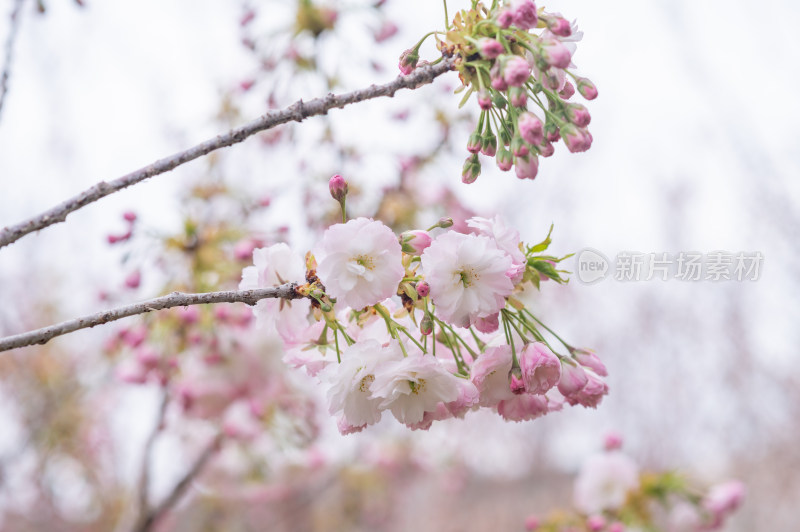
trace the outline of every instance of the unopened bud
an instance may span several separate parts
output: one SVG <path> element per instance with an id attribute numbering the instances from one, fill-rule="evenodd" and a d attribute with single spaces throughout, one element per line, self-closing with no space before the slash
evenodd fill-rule
<path id="1" fill-rule="evenodd" d="M 416 288 L 417 294 L 422 298 L 427 297 L 430 292 L 430 287 L 428 283 L 424 281 L 420 281 L 422 282 L 417 283 Z"/>
<path id="2" fill-rule="evenodd" d="M 503 171 L 507 171 L 511 169 L 513 165 L 513 157 L 512 153 L 504 148 L 499 148 L 497 153 L 496 160 L 498 167 Z"/>
<path id="3" fill-rule="evenodd" d="M 587 130 L 577 127 L 573 124 L 565 124 L 561 129 L 561 136 L 570 152 L 574 153 L 587 151 L 591 146 L 593 138 Z"/>
<path id="4" fill-rule="evenodd" d="M 530 154 L 524 157 L 516 157 L 514 163 L 516 176 L 520 179 L 534 179 L 538 172 L 539 160 L 537 155 L 534 154 Z"/>
<path id="5" fill-rule="evenodd" d="M 432 239 L 428 232 L 420 230 L 411 230 L 402 233 L 399 238 L 402 251 L 407 254 L 412 255 L 419 255 L 431 244 Z"/>
<path id="6" fill-rule="evenodd" d="M 567 100 L 573 96 L 575 92 L 575 87 L 570 81 L 566 81 L 563 88 L 559 91 L 559 95 L 562 99 Z"/>
<path id="7" fill-rule="evenodd" d="M 503 53 L 504 49 L 502 44 L 496 40 L 491 38 L 481 38 L 478 42 L 478 48 L 481 55 L 486 59 L 494 59 Z"/>
<path id="8" fill-rule="evenodd" d="M 481 133 L 476 129 L 470 136 L 468 140 L 467 146 L 467 150 L 473 154 L 477 154 L 481 150 L 482 140 Z"/>
<path id="9" fill-rule="evenodd" d="M 566 116 L 569 121 L 577 126 L 582 128 L 588 126 L 591 121 L 591 115 L 586 107 L 577 103 L 571 103 L 566 108 Z"/>
<path id="10" fill-rule="evenodd" d="M 518 130 L 521 136 L 525 141 L 534 146 L 539 145 L 542 141 L 544 137 L 544 132 L 542 120 L 534 114 L 529 112 L 523 112 L 518 119 Z"/>
<path id="11" fill-rule="evenodd" d="M 126 211 L 123 215 L 123 217 L 127 222 L 132 223 L 136 221 L 137 217 L 136 213 L 132 211 Z"/>
<path id="12" fill-rule="evenodd" d="M 497 149 L 497 139 L 495 135 L 491 133 L 488 133 L 482 138 L 481 153 L 489 157 L 495 156 Z"/>
<path id="13" fill-rule="evenodd" d="M 500 11 L 497 17 L 497 23 L 499 27 L 503 29 L 507 29 L 513 22 L 514 14 L 512 10 L 507 8 Z"/>
<path id="14" fill-rule="evenodd" d="M 432 319 L 429 314 L 425 314 L 420 323 L 420 332 L 424 335 L 430 335 L 433 331 L 433 326 L 434 324 Z"/>
<path id="15" fill-rule="evenodd" d="M 477 179 L 481 171 L 481 164 L 476 153 L 467 158 L 462 169 L 462 182 L 466 184 L 471 184 Z"/>
<path id="16" fill-rule="evenodd" d="M 559 129 L 557 125 L 553 122 L 547 122 L 544 127 L 544 131 L 545 137 L 549 142 L 557 142 L 561 137 Z"/>
<path id="17" fill-rule="evenodd" d="M 498 92 L 495 92 L 492 101 L 495 107 L 499 109 L 504 109 L 506 106 L 507 102 L 503 95 Z"/>
<path id="18" fill-rule="evenodd" d="M 478 94 L 478 101 L 479 105 L 482 110 L 488 110 L 492 108 L 493 101 L 490 93 L 485 89 L 481 89 Z"/>
<path id="19" fill-rule="evenodd" d="M 348 185 L 345 179 L 341 175 L 337 174 L 330 178 L 329 183 L 329 188 L 331 196 L 339 203 L 343 202 L 348 192 Z"/>
<path id="20" fill-rule="evenodd" d="M 552 66 L 563 69 L 567 68 L 571 61 L 571 51 L 562 42 L 557 39 L 543 39 L 539 49 L 542 59 Z"/>
<path id="21" fill-rule="evenodd" d="M 450 217 L 442 217 L 444 218 L 440 218 L 440 219 L 435 227 L 440 227 L 438 228 L 446 229 L 452 227 L 454 224 L 454 220 Z"/>
<path id="22" fill-rule="evenodd" d="M 511 104 L 515 107 L 522 108 L 526 108 L 527 98 L 527 90 L 523 87 L 518 87 L 517 86 L 509 88 L 509 100 Z"/>
<path id="23" fill-rule="evenodd" d="M 511 142 L 512 138 L 511 134 L 505 127 L 501 127 L 498 133 L 500 142 L 505 146 L 509 146 Z"/>
<path id="24" fill-rule="evenodd" d="M 596 86 L 587 78 L 577 78 L 577 89 L 583 97 L 587 100 L 594 100 L 598 96 L 598 92 Z"/>
<path id="25" fill-rule="evenodd" d="M 517 157 L 521 157 L 526 155 L 529 153 L 529 149 L 526 143 L 523 138 L 519 135 L 515 135 L 512 140 L 510 148 L 512 153 Z"/>
<path id="26" fill-rule="evenodd" d="M 566 19 L 555 16 L 540 16 L 545 21 L 548 28 L 555 35 L 563 37 L 568 37 L 572 35 L 572 31 L 570 23 Z"/>
<path id="27" fill-rule="evenodd" d="M 418 47 L 414 49 L 410 49 L 403 52 L 400 57 L 398 65 L 399 69 L 403 75 L 407 75 L 411 73 L 416 68 L 419 58 L 419 52 Z"/>

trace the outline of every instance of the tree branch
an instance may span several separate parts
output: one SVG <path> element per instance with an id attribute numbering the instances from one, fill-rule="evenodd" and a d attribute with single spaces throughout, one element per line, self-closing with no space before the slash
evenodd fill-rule
<path id="1" fill-rule="evenodd" d="M 223 439 L 223 433 L 218 433 L 207 445 L 196 461 L 190 469 L 176 485 L 168 496 L 154 509 L 144 514 L 141 520 L 134 528 L 134 532 L 149 532 L 159 520 L 177 503 L 187 490 L 191 483 L 202 471 L 213 455 L 217 452 Z"/>
<path id="2" fill-rule="evenodd" d="M 26 0 L 15 0 L 13 9 L 10 18 L 10 24 L 9 33 L 5 44 L 4 65 L 3 71 L 0 75 L 0 115 L 1 115 L 6 96 L 8 89 L 8 81 L 10 76 L 14 45 L 19 26 L 21 9 Z"/>
<path id="3" fill-rule="evenodd" d="M 290 300 L 306 297 L 297 291 L 297 283 L 288 283 L 277 287 L 251 290 L 237 290 L 191 294 L 176 292 L 164 296 L 74 319 L 50 326 L 0 339 L 0 352 L 20 347 L 46 343 L 52 338 L 70 333 L 81 329 L 93 327 L 130 316 L 176 307 L 202 304 L 242 302 L 252 306 L 260 300 L 268 298 L 278 298 Z"/>
<path id="4" fill-rule="evenodd" d="M 186 150 L 174 154 L 109 182 L 100 182 L 79 194 L 34 217 L 15 225 L 6 227 L 0 233 L 0 248 L 8 245 L 28 234 L 65 220 L 67 215 L 108 195 L 152 177 L 169 171 L 183 164 L 224 147 L 236 144 L 257 133 L 291 121 L 301 122 L 310 116 L 325 115 L 331 109 L 383 96 L 392 97 L 396 91 L 404 88 L 413 89 L 429 83 L 452 68 L 453 58 L 445 58 L 440 64 L 422 66 L 407 76 L 398 76 L 394 81 L 339 95 L 332 94 L 305 102 L 301 100 L 282 110 L 270 111 L 261 117 L 246 124 Z"/>
<path id="5" fill-rule="evenodd" d="M 152 453 L 156 439 L 164 427 L 165 418 L 170 396 L 165 387 L 161 391 L 162 395 L 157 416 L 155 425 L 148 437 L 144 448 L 141 466 L 138 486 L 139 490 L 139 511 L 141 516 L 147 515 L 149 511 L 149 495 L 150 473 Z"/>

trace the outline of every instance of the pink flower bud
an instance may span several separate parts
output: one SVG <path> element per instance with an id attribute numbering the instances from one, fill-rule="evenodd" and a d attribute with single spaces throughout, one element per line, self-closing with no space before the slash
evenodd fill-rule
<path id="1" fill-rule="evenodd" d="M 139 347 L 147 337 L 148 332 L 146 327 L 141 326 L 122 331 L 120 335 L 125 344 L 130 347 L 133 348 Z"/>
<path id="2" fill-rule="evenodd" d="M 536 7 L 532 0 L 515 0 L 511 3 L 510 7 L 513 13 L 513 24 L 517 27 L 524 30 L 528 30 L 537 27 L 538 19 Z"/>
<path id="3" fill-rule="evenodd" d="M 179 308 L 176 311 L 178 317 L 181 322 L 186 325 L 190 325 L 198 322 L 200 318 L 200 311 L 196 306 L 190 305 L 190 306 Z"/>
<path id="4" fill-rule="evenodd" d="M 590 408 L 596 408 L 601 402 L 603 397 L 608 394 L 608 386 L 604 381 L 591 372 L 586 374 L 587 381 L 586 385 L 580 390 L 570 395 L 565 394 L 565 398 L 569 404 L 573 405 L 580 404 L 585 407 Z"/>
<path id="5" fill-rule="evenodd" d="M 330 178 L 329 183 L 329 188 L 331 196 L 338 202 L 340 203 L 345 200 L 346 196 L 348 192 L 348 185 L 345 179 L 341 175 L 337 174 Z"/>
<path id="6" fill-rule="evenodd" d="M 585 78 L 578 78 L 577 83 L 577 88 L 581 95 L 587 100 L 594 100 L 598 96 L 598 92 L 596 87 L 589 79 Z"/>
<path id="7" fill-rule="evenodd" d="M 593 139 L 587 130 L 579 128 L 572 124 L 566 124 L 560 128 L 560 133 L 569 151 L 575 153 L 587 151 L 591 146 Z"/>
<path id="8" fill-rule="evenodd" d="M 416 68 L 419 58 L 418 49 L 410 49 L 403 52 L 400 57 L 398 65 L 399 69 L 403 75 L 409 75 Z"/>
<path id="9" fill-rule="evenodd" d="M 494 157 L 496 153 L 497 149 L 497 139 L 495 135 L 492 134 L 488 134 L 482 138 L 481 153 L 489 157 Z"/>
<path id="10" fill-rule="evenodd" d="M 130 274 L 126 277 L 124 283 L 127 288 L 134 289 L 138 288 L 140 286 L 141 278 L 141 274 L 138 269 Z"/>
<path id="11" fill-rule="evenodd" d="M 574 349 L 572 353 L 575 359 L 583 366 L 591 369 L 599 375 L 604 377 L 608 375 L 607 369 L 600 359 L 599 359 L 594 351 L 589 349 Z"/>
<path id="12" fill-rule="evenodd" d="M 541 342 L 535 342 L 524 346 L 518 357 L 522 378 L 526 392 L 534 394 L 544 394 L 559 382 L 561 375 L 561 364 L 557 356 L 551 351 L 547 345 Z"/>
<path id="13" fill-rule="evenodd" d="M 606 434 L 604 441 L 604 449 L 607 451 L 612 451 L 621 449 L 623 444 L 623 440 L 622 436 L 618 433 L 614 432 L 609 432 L 611 433 Z"/>
<path id="14" fill-rule="evenodd" d="M 467 150 L 471 153 L 476 154 L 481 151 L 482 140 L 481 133 L 476 129 L 470 136 L 468 140 L 467 146 Z"/>
<path id="15" fill-rule="evenodd" d="M 132 211 L 126 211 L 123 215 L 124 220 L 125 220 L 130 223 L 134 223 L 136 221 L 137 217 L 136 213 Z"/>
<path id="16" fill-rule="evenodd" d="M 581 366 L 569 361 L 563 361 L 561 376 L 558 385 L 558 390 L 566 397 L 572 396 L 582 390 L 588 384 L 588 378 L 586 373 Z"/>
<path id="17" fill-rule="evenodd" d="M 432 238 L 428 232 L 420 230 L 412 230 L 401 233 L 399 240 L 403 252 L 412 255 L 419 256 L 432 243 Z"/>
<path id="18" fill-rule="evenodd" d="M 515 135 L 512 140 L 510 148 L 515 157 L 523 157 L 529 154 L 529 149 L 523 138 L 519 135 Z"/>
<path id="19" fill-rule="evenodd" d="M 374 32 L 374 39 L 376 43 L 380 43 L 394 36 L 398 31 L 398 26 L 391 21 L 385 21 L 378 30 Z"/>
<path id="20" fill-rule="evenodd" d="M 425 314 L 420 323 L 420 332 L 424 335 L 430 335 L 433 330 L 433 320 L 429 314 Z"/>
<path id="21" fill-rule="evenodd" d="M 606 522 L 605 518 L 601 515 L 593 515 L 588 518 L 586 522 L 586 526 L 590 532 L 600 532 L 605 528 Z"/>
<path id="22" fill-rule="evenodd" d="M 158 366 L 160 359 L 159 355 L 152 349 L 148 347 L 144 347 L 136 351 L 135 357 L 138 363 L 144 368 L 148 369 L 152 369 Z"/>
<path id="23" fill-rule="evenodd" d="M 521 136 L 528 143 L 535 146 L 541 144 L 544 138 L 543 123 L 535 114 L 528 112 L 524 112 L 519 116 L 518 123 L 518 129 Z"/>
<path id="24" fill-rule="evenodd" d="M 235 259 L 241 261 L 248 261 L 252 260 L 253 252 L 256 247 L 256 245 L 254 241 L 250 239 L 245 239 L 236 243 L 234 247 L 233 252 Z"/>
<path id="25" fill-rule="evenodd" d="M 617 521 L 609 525 L 607 532 L 625 532 L 625 528 L 624 524 L 618 521 Z"/>
<path id="26" fill-rule="evenodd" d="M 523 87 L 511 87 L 509 90 L 509 100 L 512 106 L 520 108 L 525 108 L 527 101 L 527 90 Z"/>
<path id="27" fill-rule="evenodd" d="M 512 168 L 513 164 L 513 157 L 512 153 L 504 148 L 500 148 L 497 153 L 496 160 L 498 167 L 503 171 L 508 171 Z"/>
<path id="28" fill-rule="evenodd" d="M 568 67 L 571 61 L 571 51 L 562 42 L 556 39 L 543 39 L 541 43 L 540 51 L 542 59 L 550 65 L 559 68 L 564 69 Z"/>
<path id="29" fill-rule="evenodd" d="M 545 136 L 548 142 L 557 142 L 561 137 L 560 132 L 558 127 L 555 123 L 551 122 L 546 122 L 544 129 Z"/>
<path id="30" fill-rule="evenodd" d="M 491 38 L 481 38 L 478 42 L 478 48 L 481 55 L 486 59 L 494 59 L 501 55 L 504 51 L 502 44 L 496 40 Z"/>
<path id="31" fill-rule="evenodd" d="M 518 179 L 534 179 L 538 173 L 539 160 L 537 155 L 532 154 L 522 157 L 515 157 L 515 172 Z"/>
<path id="32" fill-rule="evenodd" d="M 112 245 L 124 239 L 112 234 L 108 234 L 110 235 L 107 235 L 107 242 Z"/>
<path id="33" fill-rule="evenodd" d="M 430 292 L 430 287 L 428 283 L 424 281 L 420 281 L 422 282 L 417 283 L 416 288 L 417 294 L 421 297 L 423 298 L 428 296 Z"/>
<path id="34" fill-rule="evenodd" d="M 543 17 L 549 30 L 554 34 L 561 37 L 568 37 L 572 35 L 572 31 L 570 23 L 565 18 L 554 16 Z"/>
<path id="35" fill-rule="evenodd" d="M 546 140 L 540 145 L 536 147 L 540 155 L 545 158 L 552 156 L 554 153 L 555 149 L 553 145 L 550 141 Z"/>
<path id="36" fill-rule="evenodd" d="M 450 217 L 442 217 L 437 223 L 437 227 L 444 229 L 446 229 L 453 226 L 454 222 L 452 218 Z"/>
<path id="37" fill-rule="evenodd" d="M 488 110 L 492 108 L 492 99 L 490 94 L 486 89 L 481 89 L 478 94 L 478 101 L 479 105 L 482 110 Z"/>
<path id="38" fill-rule="evenodd" d="M 509 9 L 502 9 L 498 14 L 497 19 L 497 23 L 499 27 L 503 29 L 507 29 L 512 23 L 514 18 L 514 13 Z"/>
<path id="39" fill-rule="evenodd" d="M 566 108 L 566 115 L 568 120 L 572 123 L 581 128 L 588 126 L 591 121 L 591 116 L 588 110 L 583 105 L 576 103 L 571 103 Z"/>
<path id="40" fill-rule="evenodd" d="M 471 184 L 477 179 L 481 171 L 481 166 L 477 154 L 474 154 L 467 158 L 462 169 L 462 182 L 466 184 Z"/>
<path id="41" fill-rule="evenodd" d="M 565 81 L 564 87 L 559 91 L 559 95 L 562 99 L 567 100 L 572 97 L 575 93 L 575 88 L 573 84 L 569 81 Z"/>
<path id="42" fill-rule="evenodd" d="M 540 522 L 538 518 L 534 515 L 529 515 L 525 520 L 524 524 L 526 532 L 532 532 L 539 528 Z"/>
<path id="43" fill-rule="evenodd" d="M 503 70 L 503 78 L 508 86 L 523 86 L 531 74 L 531 68 L 527 61 L 521 57 L 517 56 L 512 56 L 510 59 L 506 60 Z"/>
<path id="44" fill-rule="evenodd" d="M 491 77 L 491 85 L 495 90 L 500 91 L 504 91 L 508 89 L 508 84 L 502 76 Z"/>

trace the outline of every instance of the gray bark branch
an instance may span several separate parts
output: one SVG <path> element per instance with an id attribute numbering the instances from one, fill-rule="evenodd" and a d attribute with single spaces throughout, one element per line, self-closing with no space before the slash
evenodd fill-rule
<path id="1" fill-rule="evenodd" d="M 13 54 L 14 46 L 20 22 L 21 9 L 25 0 L 15 0 L 13 9 L 10 16 L 10 24 L 9 33 L 5 44 L 4 63 L 2 74 L 0 74 L 0 116 L 2 111 L 8 91 L 8 86 L 11 70 L 11 65 L 13 58 Z"/>
<path id="2" fill-rule="evenodd" d="M 375 85 L 348 93 L 337 95 L 332 94 L 305 102 L 301 100 L 284 109 L 271 111 L 259 118 L 226 133 L 205 141 L 193 147 L 164 158 L 109 182 L 100 182 L 71 198 L 40 214 L 18 224 L 6 227 L 0 233 L 0 249 L 29 234 L 65 220 L 69 214 L 108 195 L 157 175 L 170 171 L 181 165 L 224 147 L 236 144 L 257 133 L 292 121 L 301 122 L 309 117 L 327 114 L 329 110 L 383 96 L 391 97 L 400 89 L 413 89 L 429 83 L 452 68 L 453 58 L 445 58 L 440 64 L 423 66 L 406 76 L 398 76 L 394 81 L 381 85 Z"/>
<path id="3" fill-rule="evenodd" d="M 210 441 L 190 469 L 176 485 L 167 497 L 156 507 L 144 515 L 142 519 L 134 528 L 134 532 L 149 532 L 165 514 L 173 508 L 189 488 L 192 482 L 203 470 L 209 461 L 218 450 L 223 440 L 223 436 L 220 432 Z"/>
<path id="4" fill-rule="evenodd" d="M 0 339 L 0 352 L 20 347 L 46 343 L 53 338 L 86 328 L 90 328 L 131 316 L 170 308 L 202 304 L 242 302 L 252 306 L 262 299 L 271 298 L 278 298 L 290 300 L 304 298 L 296 290 L 298 284 L 288 283 L 277 287 L 249 290 L 237 290 L 191 294 L 175 292 L 168 295 L 74 319 L 50 326 Z"/>

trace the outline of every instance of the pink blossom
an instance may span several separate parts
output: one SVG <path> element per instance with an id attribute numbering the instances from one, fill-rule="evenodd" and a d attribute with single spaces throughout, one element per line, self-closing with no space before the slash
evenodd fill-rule
<path id="1" fill-rule="evenodd" d="M 333 199 L 340 203 L 345 200 L 346 196 L 348 192 L 348 183 L 341 175 L 337 174 L 330 178 L 329 183 L 329 190 L 331 195 Z"/>
<path id="2" fill-rule="evenodd" d="M 499 149 L 497 154 L 496 161 L 498 168 L 504 171 L 509 171 L 513 166 L 513 154 L 509 151 L 505 149 Z"/>
<path id="3" fill-rule="evenodd" d="M 514 12 L 510 9 L 502 9 L 498 14 L 497 19 L 497 23 L 499 27 L 505 29 L 509 27 L 513 23 L 514 17 Z"/>
<path id="4" fill-rule="evenodd" d="M 505 420 L 519 422 L 532 420 L 547 414 L 549 410 L 548 405 L 548 400 L 545 396 L 523 393 L 501 401 L 497 406 L 498 412 Z"/>
<path id="5" fill-rule="evenodd" d="M 534 146 L 541 144 L 544 138 L 543 124 L 540 118 L 531 112 L 523 112 L 518 119 L 518 129 L 520 134 L 525 141 Z"/>
<path id="6" fill-rule="evenodd" d="M 537 26 L 538 19 L 536 7 L 532 0 L 513 0 L 509 6 L 513 13 L 513 24 L 520 29 L 527 30 L 534 28 Z"/>
<path id="7" fill-rule="evenodd" d="M 547 345 L 541 342 L 526 344 L 518 355 L 518 359 L 525 389 L 528 393 L 537 394 L 544 394 L 559 382 L 561 375 L 561 364 L 557 356 L 551 351 Z"/>
<path id="8" fill-rule="evenodd" d="M 531 74 L 531 68 L 526 60 L 518 56 L 513 56 L 508 59 L 505 62 L 503 70 L 503 78 L 507 85 L 512 86 L 523 86 Z"/>
<path id="9" fill-rule="evenodd" d="M 559 91 L 559 95 L 562 99 L 567 100 L 572 97 L 575 93 L 575 87 L 570 81 L 566 81 L 563 88 Z"/>
<path id="10" fill-rule="evenodd" d="M 494 59 L 501 55 L 504 51 L 502 44 L 496 40 L 491 38 L 481 38 L 478 42 L 478 48 L 482 56 L 486 59 Z"/>
<path id="11" fill-rule="evenodd" d="M 517 157 L 515 159 L 515 172 L 518 179 L 534 179 L 538 173 L 539 158 L 533 154 L 523 156 Z"/>
<path id="12" fill-rule="evenodd" d="M 392 361 L 402 359 L 402 354 L 396 341 L 385 347 L 375 340 L 364 340 L 347 347 L 341 354 L 341 363 L 328 366 L 320 375 L 322 381 L 328 384 L 329 413 L 334 414 L 341 413 L 344 421 L 349 425 L 356 427 L 375 423 L 381 419 L 382 403 L 383 398 L 374 394 L 371 387 L 380 371 Z"/>
<path id="13" fill-rule="evenodd" d="M 591 121 L 591 115 L 586 107 L 577 103 L 572 103 L 567 106 L 566 111 L 566 115 L 569 121 L 579 127 L 587 127 Z"/>
<path id="14" fill-rule="evenodd" d="M 540 522 L 538 518 L 534 515 L 529 515 L 525 520 L 524 524 L 526 532 L 532 532 L 539 528 Z"/>
<path id="15" fill-rule="evenodd" d="M 131 289 L 135 289 L 139 287 L 141 282 L 141 274 L 139 270 L 136 270 L 130 274 L 126 277 L 124 282 L 126 287 Z"/>
<path id="16" fill-rule="evenodd" d="M 571 50 L 558 39 L 553 38 L 551 39 L 542 39 L 540 50 L 541 55 L 545 62 L 554 67 L 562 69 L 569 67 L 571 60 Z"/>
<path id="17" fill-rule="evenodd" d="M 467 327 L 478 318 L 486 317 L 497 312 L 505 306 L 505 298 L 513 291 L 513 284 L 506 274 L 511 265 L 511 258 L 490 239 L 484 236 L 467 235 L 450 231 L 437 237 L 431 245 L 426 249 L 421 258 L 422 267 L 425 277 L 431 288 L 431 297 L 442 319 L 458 327 Z"/>
<path id="18" fill-rule="evenodd" d="M 289 282 L 301 282 L 305 276 L 305 267 L 303 259 L 291 250 L 287 244 L 279 243 L 266 248 L 258 248 L 253 251 L 254 266 L 244 267 L 239 289 L 246 290 L 276 286 Z M 253 308 L 253 312 L 259 325 L 265 326 L 268 330 L 276 330 L 286 342 L 294 342 L 308 330 L 308 313 L 311 307 L 307 299 L 291 300 L 271 299 L 261 299 Z"/>
<path id="19" fill-rule="evenodd" d="M 599 375 L 604 377 L 609 375 L 608 374 L 606 367 L 593 350 L 581 348 L 579 349 L 574 349 L 572 353 L 575 359 L 583 366 L 591 369 Z"/>
<path id="20" fill-rule="evenodd" d="M 589 79 L 585 78 L 578 78 L 577 83 L 577 88 L 580 93 L 585 99 L 590 100 L 594 100 L 598 96 L 598 92 L 596 87 Z"/>
<path id="21" fill-rule="evenodd" d="M 489 348 L 478 356 L 471 368 L 471 381 L 476 387 L 480 395 L 480 402 L 481 406 L 491 407 L 496 406 L 501 400 L 513 398 L 509 384 L 509 375 L 512 365 L 512 355 L 510 346 L 504 345 L 496 347 Z"/>
<path id="22" fill-rule="evenodd" d="M 563 396 L 568 397 L 577 393 L 583 389 L 588 384 L 588 376 L 582 367 L 570 361 L 562 361 L 562 367 L 561 376 L 558 385 L 558 389 Z"/>
<path id="23" fill-rule="evenodd" d="M 398 421 L 411 426 L 422 421 L 425 413 L 435 411 L 439 403 L 449 403 L 458 399 L 460 392 L 459 379 L 447 371 L 439 362 L 436 357 L 424 354 L 420 351 L 413 351 L 405 358 L 384 364 L 376 368 L 374 380 L 370 388 L 374 397 L 381 399 L 380 408 L 390 410 Z"/>
<path id="24" fill-rule="evenodd" d="M 509 270 L 513 272 L 509 276 L 514 284 L 520 283 L 527 264 L 527 260 L 521 249 L 521 240 L 519 232 L 515 229 L 507 224 L 506 220 L 503 216 L 499 214 L 490 219 L 479 217 L 473 217 L 467 220 L 467 225 L 474 231 L 481 235 L 487 236 L 492 239 L 497 247 L 503 251 L 511 258 L 512 265 Z"/>
<path id="25" fill-rule="evenodd" d="M 623 438 L 619 433 L 615 432 L 611 432 L 606 435 L 604 441 L 604 450 L 611 451 L 621 449 L 623 442 Z"/>
<path id="26" fill-rule="evenodd" d="M 485 334 L 490 334 L 496 332 L 499 328 L 499 313 L 496 313 L 489 316 L 476 319 L 474 325 L 477 330 Z"/>
<path id="27" fill-rule="evenodd" d="M 593 140 L 591 135 L 587 130 L 579 128 L 572 124 L 566 123 L 560 129 L 560 133 L 569 151 L 574 153 L 587 151 L 591 146 Z"/>
<path id="28" fill-rule="evenodd" d="M 385 21 L 378 30 L 374 32 L 374 38 L 376 43 L 380 43 L 394 36 L 398 31 L 398 26 L 394 22 L 390 21 Z"/>
<path id="29" fill-rule="evenodd" d="M 606 522 L 605 518 L 601 515 L 593 515 L 588 518 L 586 522 L 586 526 L 590 532 L 599 532 L 603 530 L 606 526 Z"/>
<path id="30" fill-rule="evenodd" d="M 509 100 L 512 106 L 520 108 L 525 108 L 527 100 L 527 90 L 522 87 L 511 87 L 509 90 Z"/>
<path id="31" fill-rule="evenodd" d="M 720 528 L 728 516 L 740 506 L 744 498 L 746 491 L 744 484 L 736 480 L 734 480 L 713 486 L 702 500 L 702 505 L 709 513 L 711 518 L 709 522 L 704 524 L 703 529 L 708 530 L 714 530 Z"/>
<path id="32" fill-rule="evenodd" d="M 395 294 L 399 283 L 404 275 L 401 248 L 396 236 L 387 226 L 380 222 L 365 218 L 356 218 L 344 224 L 336 224 L 326 230 L 315 254 L 319 263 L 317 270 L 318 277 L 325 286 L 328 294 L 337 299 L 338 304 L 358 309 L 375 304 Z"/>

